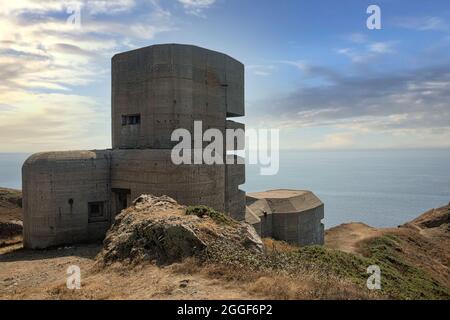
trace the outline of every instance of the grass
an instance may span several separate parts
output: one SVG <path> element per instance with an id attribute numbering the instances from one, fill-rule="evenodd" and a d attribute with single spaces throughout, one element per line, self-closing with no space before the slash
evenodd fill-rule
<path id="1" fill-rule="evenodd" d="M 214 220 L 216 223 L 232 225 L 236 223 L 236 221 L 220 212 L 217 211 L 207 206 L 201 205 L 197 205 L 199 206 L 190 206 L 186 208 L 186 210 L 185 214 L 188 215 L 195 215 L 201 218 L 205 216 L 207 216 Z"/>
<path id="2" fill-rule="evenodd" d="M 263 283 L 279 292 L 283 292 L 282 286 L 288 293 L 299 287 L 299 279 L 308 280 L 316 293 L 320 291 L 328 298 L 346 298 L 340 295 L 344 289 L 349 295 L 347 299 L 366 297 L 401 299 L 450 299 L 449 290 L 421 269 L 411 264 L 403 257 L 401 248 L 402 240 L 392 235 L 387 235 L 372 240 L 366 243 L 364 256 L 357 255 L 319 246 L 296 247 L 283 242 L 265 238 L 266 252 L 262 255 L 255 254 L 239 248 L 229 247 L 222 243 L 218 243 L 208 248 L 202 258 L 203 263 L 216 265 L 208 269 L 216 276 L 221 276 L 229 280 L 247 281 L 254 286 L 258 283 Z M 378 265 L 381 270 L 381 291 L 369 291 L 365 285 L 369 275 L 366 270 L 371 265 Z M 291 294 L 295 299 L 300 296 Z M 261 285 L 262 292 L 265 285 Z M 269 280 L 273 278 L 280 281 Z M 359 288 L 357 293 L 354 288 Z"/>
<path id="3" fill-rule="evenodd" d="M 450 293 L 449 289 L 443 286 L 424 271 L 408 262 L 402 250 L 403 240 L 393 235 L 386 235 L 368 242 L 364 248 L 367 255 L 380 267 L 382 273 L 381 278 L 381 283 L 382 289 L 388 296 L 400 299 L 450 299 Z"/>
<path id="4" fill-rule="evenodd" d="M 381 289 L 380 293 L 390 298 L 401 299 L 450 299 L 450 294 L 449 290 L 421 269 L 413 265 L 407 261 L 402 253 L 402 240 L 390 234 L 374 239 L 366 243 L 364 248 L 365 252 L 365 256 L 360 256 L 322 247 L 314 246 L 301 248 L 289 254 L 292 256 L 296 256 L 295 260 L 301 260 L 306 264 L 318 269 L 322 272 L 328 272 L 349 279 L 359 285 L 365 286 L 368 275 L 366 272 L 367 267 L 371 265 L 378 265 L 381 270 Z"/>
<path id="5" fill-rule="evenodd" d="M 22 205 L 22 194 L 20 190 L 10 189 L 4 188 L 0 188 L 0 203 L 5 202 L 21 207 Z"/>
<path id="6" fill-rule="evenodd" d="M 184 261 L 176 267 L 176 271 L 186 274 L 202 273 L 213 279 L 218 279 L 243 284 L 248 292 L 265 298 L 276 299 L 363 299 L 376 298 L 377 296 L 368 290 L 361 287 L 344 277 L 338 277 L 332 272 L 325 273 L 315 266 L 314 262 L 310 260 L 303 260 L 304 256 L 299 255 L 298 247 L 293 247 L 286 252 L 274 251 L 258 254 L 250 252 L 242 248 L 230 246 L 219 241 L 207 248 L 202 255 L 195 258 L 190 258 Z"/>

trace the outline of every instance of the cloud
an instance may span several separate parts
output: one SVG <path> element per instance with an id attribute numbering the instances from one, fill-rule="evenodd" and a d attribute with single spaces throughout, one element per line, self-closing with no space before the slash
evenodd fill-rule
<path id="1" fill-rule="evenodd" d="M 274 65 L 248 65 L 244 67 L 249 71 L 251 72 L 255 75 L 260 76 L 267 76 L 271 75 L 276 68 Z"/>
<path id="2" fill-rule="evenodd" d="M 89 14 L 93 15 L 100 14 L 116 14 L 130 11 L 137 3 L 133 0 L 117 0 L 113 1 L 107 0 L 89 0 L 85 5 L 86 9 L 87 9 Z"/>
<path id="3" fill-rule="evenodd" d="M 374 42 L 376 43 L 371 43 L 368 47 L 369 51 L 372 52 L 382 54 L 389 53 L 393 53 L 392 44 L 388 42 Z"/>
<path id="4" fill-rule="evenodd" d="M 19 0 L 15 1 L 4 1 L 0 10 L 0 14 L 16 15 L 25 13 L 38 14 L 44 14 L 52 12 L 58 12 L 67 11 L 67 9 L 81 8 L 86 13 L 90 15 L 103 14 L 115 14 L 130 11 L 137 3 L 133 0 L 116 0 L 112 1 L 104 0 L 48 0 L 44 1 L 40 0 Z"/>
<path id="5" fill-rule="evenodd" d="M 353 33 L 348 36 L 350 37 L 348 37 L 351 42 L 359 44 L 365 43 L 367 40 L 367 36 L 361 33 Z"/>
<path id="6" fill-rule="evenodd" d="M 374 42 L 368 43 L 362 48 L 358 48 L 348 47 L 336 49 L 335 52 L 341 55 L 343 55 L 351 59 L 352 62 L 356 64 L 361 64 L 376 60 L 380 55 L 394 53 L 395 51 L 393 47 L 394 43 L 391 41 L 387 42 Z"/>
<path id="7" fill-rule="evenodd" d="M 306 60 L 300 60 L 292 61 L 286 60 L 282 60 L 278 63 L 286 64 L 294 67 L 298 69 L 305 78 L 319 78 L 325 80 L 330 80 L 334 81 L 341 76 L 333 70 L 329 68 L 317 65 L 313 65 L 309 64 Z"/>
<path id="8" fill-rule="evenodd" d="M 40 87 L 48 89 L 66 89 L 70 86 L 77 85 L 85 85 L 97 79 L 96 75 L 108 72 L 102 65 L 106 66 L 110 56 L 115 52 L 123 48 L 122 44 L 136 39 L 151 40 L 159 33 L 171 30 L 173 27 L 169 19 L 170 15 L 162 9 L 157 1 L 152 1 L 154 11 L 140 16 L 131 23 L 123 22 L 117 22 L 108 18 L 90 17 L 88 13 L 81 11 L 82 27 L 78 29 L 66 22 L 65 18 L 58 18 L 50 14 L 40 16 L 36 19 L 30 19 L 29 15 L 38 12 L 53 12 L 64 8 L 64 1 L 51 1 L 43 3 L 29 0 L 9 3 L 3 7 L 3 11 L 9 14 L 0 14 L 0 23 L 3 33 L 0 37 L 0 64 L 9 77 L 0 80 L 0 84 L 21 88 L 33 88 Z M 103 1 L 83 1 L 83 8 L 88 8 L 87 12 L 114 14 L 115 12 L 133 9 L 134 1 L 124 1 L 115 2 Z"/>
<path id="9" fill-rule="evenodd" d="M 47 149 L 49 145 L 56 149 L 78 149 L 106 147 L 104 142 L 109 134 L 107 123 L 107 117 L 98 116 L 100 107 L 96 101 L 90 98 L 72 94 L 46 93 L 32 93 L 22 90 L 16 90 L 12 92 L 3 92 L 0 96 L 0 101 L 10 101 L 14 106 L 0 111 L 0 134 L 3 138 L 0 142 L 0 148 L 3 152 L 14 151 L 23 151 L 32 152 Z M 90 137 L 87 146 L 85 139 L 86 135 Z"/>
<path id="10" fill-rule="evenodd" d="M 196 15 L 201 15 L 202 12 L 212 6 L 216 1 L 217 0 L 178 0 L 179 3 L 182 4 L 186 11 L 188 13 Z"/>
<path id="11" fill-rule="evenodd" d="M 394 20 L 394 24 L 400 27 L 421 31 L 446 31 L 446 32 L 450 31 L 450 27 L 445 19 L 435 16 L 429 16 L 427 17 L 406 17 L 398 18 Z"/>
<path id="12" fill-rule="evenodd" d="M 297 68 L 298 69 L 303 72 L 306 72 L 308 67 L 307 62 L 306 60 L 294 60 L 296 61 L 290 60 L 282 60 L 278 62 L 281 63 L 285 64 L 290 65 Z"/>
<path id="13" fill-rule="evenodd" d="M 336 133 L 332 133 L 324 135 L 319 142 L 317 142 L 307 145 L 308 148 L 315 149 L 336 149 L 347 148 L 353 146 L 355 142 L 353 133 L 348 132 L 340 132 Z"/>
<path id="14" fill-rule="evenodd" d="M 423 134 L 431 136 L 445 135 L 450 146 L 450 65 L 446 64 L 407 71 L 395 74 L 363 74 L 352 76 L 334 71 L 325 67 L 308 67 L 311 77 L 324 77 L 327 81 L 325 85 L 309 86 L 303 86 L 288 95 L 278 96 L 268 101 L 253 102 L 259 107 L 252 111 L 252 117 L 248 117 L 251 123 L 256 123 L 284 128 L 331 127 L 349 130 L 362 134 L 377 133 L 391 134 L 409 132 L 410 136 Z M 277 117 L 269 116 L 276 113 Z"/>
<path id="15" fill-rule="evenodd" d="M 30 150 L 35 151 L 49 148 L 77 148 L 82 142 L 98 147 L 102 145 L 106 147 L 109 142 L 109 123 L 107 119 L 109 105 L 105 106 L 101 105 L 93 98 L 73 93 L 82 87 L 89 92 L 89 85 L 99 85 L 108 80 L 110 72 L 109 60 L 113 54 L 128 49 L 127 45 L 140 40 L 150 40 L 161 33 L 174 29 L 170 12 L 164 9 L 157 0 L 148 0 L 145 8 L 137 8 L 137 2 L 129 0 L 109 1 L 90 0 L 86 1 L 43 1 L 24 0 L 3 2 L 0 11 L 0 136 L 7 137 L 0 142 L 1 151 L 19 151 Z M 67 8 L 80 6 L 81 27 L 77 28 L 65 21 L 74 12 Z M 116 13 L 132 13 L 132 20 L 116 19 Z"/>

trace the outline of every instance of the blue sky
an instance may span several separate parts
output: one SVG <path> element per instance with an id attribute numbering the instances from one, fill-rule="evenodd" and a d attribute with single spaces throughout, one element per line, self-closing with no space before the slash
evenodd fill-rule
<path id="1" fill-rule="evenodd" d="M 450 147 L 450 3 L 444 0 L 424 1 L 387 0 L 383 1 L 348 0 L 332 1 L 219 0 L 73 1 L 2 1 L 0 8 L 0 151 L 37 151 L 63 149 L 105 148 L 110 146 L 110 59 L 115 53 L 157 43 L 188 43 L 227 53 L 246 64 L 246 123 L 248 127 L 280 128 L 281 147 L 288 149 L 342 149 Z M 377 4 L 381 10 L 382 30 L 370 30 L 366 28 L 367 6 Z M 72 12 L 68 8 L 80 8 L 81 26 L 77 28 L 65 22 Z"/>

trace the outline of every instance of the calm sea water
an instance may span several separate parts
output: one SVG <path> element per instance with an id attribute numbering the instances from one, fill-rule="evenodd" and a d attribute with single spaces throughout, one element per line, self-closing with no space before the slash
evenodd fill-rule
<path id="1" fill-rule="evenodd" d="M 260 176 L 258 167 L 254 165 L 247 165 L 246 183 L 241 189 L 251 192 L 279 188 L 309 189 L 313 191 L 325 204 L 325 226 L 328 228 L 344 222 L 360 221 L 376 227 L 396 226 L 414 218 L 428 209 L 441 206 L 450 202 L 450 150 L 406 150 L 390 151 L 285 151 L 280 153 L 280 170 L 276 176 Z M 10 154 L 0 153 L 0 187 L 21 188 L 21 164 L 30 155 L 21 153 Z"/>
<path id="2" fill-rule="evenodd" d="M 400 151 L 338 151 L 284 152 L 280 154 L 280 169 L 278 174 L 274 176 L 258 176 L 259 169 L 254 166 L 247 166 L 246 184 L 244 189 L 248 192 L 278 188 L 295 188 L 311 190 L 325 203 L 325 227 L 328 228 L 344 222 L 359 221 L 378 227 L 396 226 L 416 217 L 421 213 L 431 208 L 442 206 L 450 202 L 450 150 L 404 150 Z"/>

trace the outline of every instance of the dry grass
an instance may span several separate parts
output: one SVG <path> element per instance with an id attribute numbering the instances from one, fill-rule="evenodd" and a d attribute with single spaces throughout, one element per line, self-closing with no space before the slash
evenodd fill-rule
<path id="1" fill-rule="evenodd" d="M 11 237 L 5 247 L 0 249 L 0 298 L 25 299 L 264 299 L 375 299 L 380 298 L 403 299 L 449 299 L 448 254 L 448 224 L 425 230 L 415 226 L 391 231 L 359 238 L 357 245 L 350 243 L 351 253 L 318 246 L 300 248 L 281 241 L 264 239 L 265 253 L 254 253 L 232 243 L 213 242 L 203 253 L 166 267 L 159 267 L 147 261 L 134 266 L 117 263 L 104 268 L 95 264 L 95 256 L 101 247 L 82 246 L 61 250 L 30 251 L 21 249 L 20 238 Z M 66 267 L 71 264 L 81 265 L 83 272 L 83 290 L 71 291 L 65 287 Z M 365 286 L 367 265 L 379 264 L 383 271 L 382 292 L 369 291 Z M 207 213 L 201 208 L 192 211 L 194 215 L 213 216 L 220 221 L 203 219 L 199 229 L 212 239 L 218 238 L 216 224 L 228 227 L 215 213 Z M 184 215 L 185 210 L 174 208 L 163 213 Z M 156 210 L 154 215 L 163 214 Z M 188 285 L 180 286 L 181 282 Z"/>
<path id="2" fill-rule="evenodd" d="M 254 282 L 249 284 L 249 290 L 253 293 L 266 296 L 272 299 L 287 300 L 322 299 L 335 299 L 339 300 L 358 299 L 372 299 L 378 297 L 360 288 L 353 284 L 338 278 L 332 279 L 320 279 L 314 275 L 304 275 L 295 277 L 286 275 L 269 275 L 260 277 Z"/>
<path id="3" fill-rule="evenodd" d="M 243 265 L 240 268 L 235 266 L 231 268 L 227 264 L 216 262 L 203 262 L 196 258 L 186 258 L 182 263 L 175 264 L 170 267 L 173 272 L 185 275 L 190 275 L 197 274 L 229 283 L 242 285 L 248 293 L 257 298 L 284 300 L 315 299 L 337 299 L 341 300 L 354 299 L 370 299 L 379 298 L 379 295 L 375 294 L 348 280 L 335 276 L 326 275 L 314 270 L 304 271 L 300 269 L 294 273 L 281 270 L 264 270 L 259 271 L 251 270 Z M 274 250 L 287 252 L 291 252 L 299 248 L 282 242 L 270 240 L 273 245 Z M 269 239 L 264 241 L 268 243 Z"/>
<path id="4" fill-rule="evenodd" d="M 266 251 L 268 254 L 279 252 L 283 253 L 287 253 L 292 252 L 298 249 L 298 247 L 292 245 L 284 241 L 275 240 L 271 238 L 264 238 L 263 241 Z"/>
<path id="5" fill-rule="evenodd" d="M 401 253 L 406 244 L 393 236 L 382 236 L 371 240 L 364 244 L 365 250 L 365 255 L 348 253 L 318 246 L 302 247 L 293 246 L 285 242 L 265 238 L 266 252 L 262 255 L 253 254 L 234 247 L 228 247 L 220 244 L 209 247 L 207 252 L 204 256 L 188 259 L 175 267 L 173 271 L 188 274 L 201 274 L 211 278 L 232 282 L 243 283 L 248 292 L 257 296 L 274 299 L 377 299 L 381 298 L 400 299 L 448 299 L 449 295 L 445 285 L 436 281 L 432 276 L 405 259 Z M 382 291 L 371 291 L 366 288 L 367 275 L 366 270 L 369 265 L 379 265 L 382 270 Z"/>

